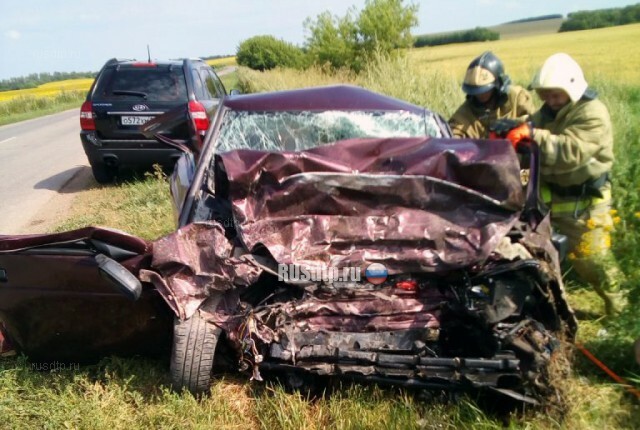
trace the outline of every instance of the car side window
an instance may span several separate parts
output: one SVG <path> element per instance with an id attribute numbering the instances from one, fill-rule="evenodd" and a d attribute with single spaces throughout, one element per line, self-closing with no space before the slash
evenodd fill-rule
<path id="1" fill-rule="evenodd" d="M 203 83 L 197 69 L 192 69 L 191 73 L 194 86 L 194 92 L 198 100 L 205 100 L 210 98 L 206 93 Z"/>
<path id="2" fill-rule="evenodd" d="M 207 69 L 200 69 L 200 73 L 202 80 L 205 84 L 205 92 L 209 99 L 218 99 L 218 92 L 213 79 L 211 75 Z"/>
<path id="3" fill-rule="evenodd" d="M 209 74 L 210 74 L 215 85 L 217 90 L 218 97 L 222 97 L 226 94 L 226 90 L 224 86 L 218 76 L 211 70 L 209 70 Z"/>

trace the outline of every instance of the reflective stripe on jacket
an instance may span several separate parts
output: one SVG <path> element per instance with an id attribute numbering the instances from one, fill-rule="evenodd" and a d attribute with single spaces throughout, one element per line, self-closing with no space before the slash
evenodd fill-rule
<path id="1" fill-rule="evenodd" d="M 570 199 L 563 197 L 554 196 L 550 189 L 548 187 L 542 186 L 540 191 L 542 200 L 551 210 L 552 215 L 568 215 L 570 214 L 577 215 L 588 209 L 589 207 L 604 204 L 610 204 L 612 199 L 610 186 L 608 186 L 601 189 L 602 197 L 577 197 Z"/>

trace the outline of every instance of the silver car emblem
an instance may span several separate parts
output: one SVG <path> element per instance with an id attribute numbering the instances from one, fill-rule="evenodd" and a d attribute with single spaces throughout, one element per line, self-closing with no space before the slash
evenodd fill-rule
<path id="1" fill-rule="evenodd" d="M 133 105 L 132 109 L 135 111 L 142 111 L 150 109 L 147 106 L 143 104 L 135 104 L 137 105 Z"/>

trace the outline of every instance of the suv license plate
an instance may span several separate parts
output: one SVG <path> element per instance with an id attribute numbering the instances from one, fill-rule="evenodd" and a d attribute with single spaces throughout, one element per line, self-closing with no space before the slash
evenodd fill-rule
<path id="1" fill-rule="evenodd" d="M 124 125 L 142 125 L 151 120 L 155 117 L 153 116 L 122 116 L 121 119 L 121 124 Z"/>

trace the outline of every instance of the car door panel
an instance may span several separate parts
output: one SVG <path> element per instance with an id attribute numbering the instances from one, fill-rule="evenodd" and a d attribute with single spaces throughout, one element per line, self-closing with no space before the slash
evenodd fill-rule
<path id="1" fill-rule="evenodd" d="M 145 285 L 140 299 L 134 302 L 119 293 L 100 272 L 95 257 L 100 251 L 92 245 L 90 237 L 79 238 L 59 243 L 60 235 L 49 235 L 54 243 L 46 244 L 47 235 L 36 237 L 41 245 L 23 248 L 16 244 L 33 242 L 33 237 L 16 236 L 0 238 L 0 272 L 5 273 L 0 279 L 0 318 L 18 349 L 36 360 L 52 359 L 75 361 L 93 360 L 105 355 L 158 354 L 166 352 L 169 346 L 173 315 L 153 286 Z M 113 252 L 124 257 L 120 264 L 133 272 L 143 259 L 136 251 L 135 246 L 121 247 L 118 239 L 124 238 L 119 232 L 110 245 L 121 251 Z"/>

